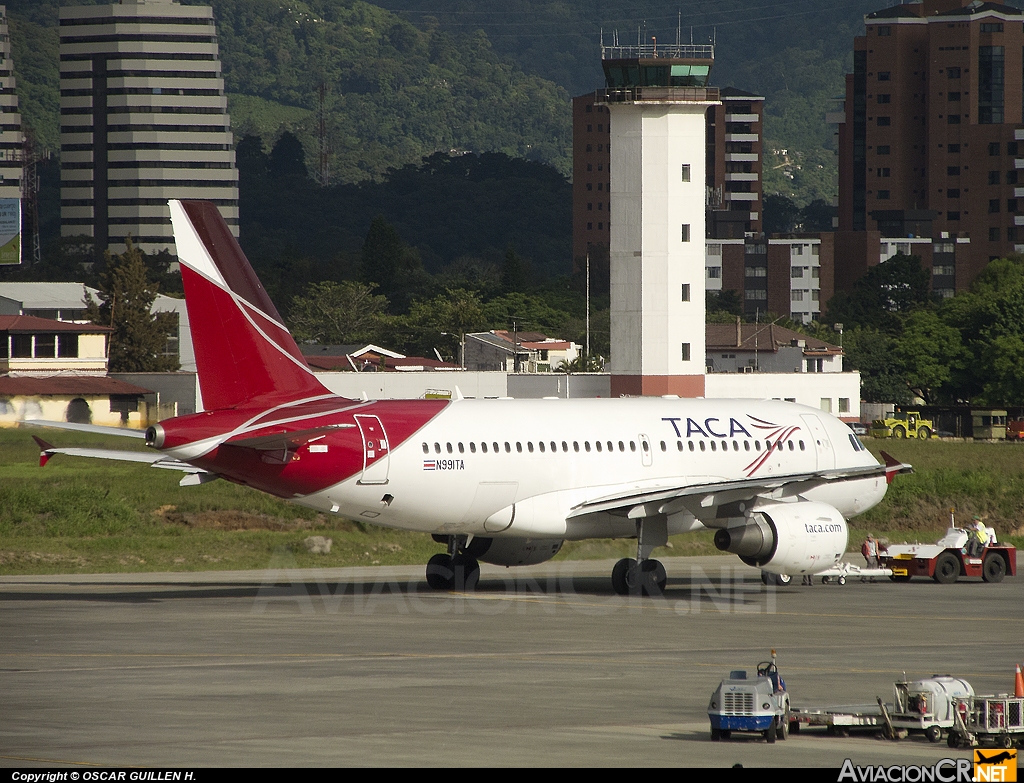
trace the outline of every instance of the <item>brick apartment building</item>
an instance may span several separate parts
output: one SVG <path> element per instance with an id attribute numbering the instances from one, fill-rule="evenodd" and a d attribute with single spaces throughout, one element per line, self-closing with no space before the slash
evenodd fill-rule
<path id="1" fill-rule="evenodd" d="M 836 270 L 836 288 L 847 288 L 869 268 L 899 251 L 917 254 L 932 272 L 932 289 L 945 297 L 967 288 L 990 260 L 1024 250 L 1024 187 L 1018 187 L 1019 170 L 1024 167 L 1024 88 L 1024 12 L 1004 5 L 960 0 L 926 0 L 882 9 L 865 16 L 865 34 L 854 40 L 854 71 L 846 77 L 845 105 L 838 121 L 840 180 Z"/>

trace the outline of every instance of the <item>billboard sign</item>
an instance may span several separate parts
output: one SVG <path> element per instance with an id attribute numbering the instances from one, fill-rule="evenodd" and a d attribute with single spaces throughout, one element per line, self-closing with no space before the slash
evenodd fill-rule
<path id="1" fill-rule="evenodd" d="M 0 198 L 0 265 L 21 264 L 21 200 L 17 198 Z"/>

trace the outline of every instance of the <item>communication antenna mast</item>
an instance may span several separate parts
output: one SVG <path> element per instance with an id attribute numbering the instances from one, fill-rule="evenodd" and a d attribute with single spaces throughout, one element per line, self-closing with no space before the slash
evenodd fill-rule
<path id="1" fill-rule="evenodd" d="M 49 150 L 37 150 L 32 129 L 25 127 L 21 152 L 22 166 L 22 221 L 23 225 L 22 236 L 22 261 L 27 264 L 38 264 L 41 260 L 39 224 L 39 185 L 38 161 L 50 159 Z"/>
<path id="2" fill-rule="evenodd" d="M 677 19 L 676 42 L 676 50 L 678 53 L 681 40 L 681 10 L 677 10 Z"/>
<path id="3" fill-rule="evenodd" d="M 318 90 L 318 127 L 319 161 L 317 180 L 320 187 L 327 187 L 329 183 L 329 151 L 326 127 L 326 96 L 327 86 L 325 81 L 321 81 Z"/>

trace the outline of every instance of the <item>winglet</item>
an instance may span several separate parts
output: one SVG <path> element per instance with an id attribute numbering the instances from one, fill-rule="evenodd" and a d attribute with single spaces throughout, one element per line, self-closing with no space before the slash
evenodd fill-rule
<path id="1" fill-rule="evenodd" d="M 881 451 L 880 453 L 884 460 L 886 466 L 885 470 L 886 482 L 890 485 L 897 474 L 908 473 L 912 473 L 913 469 L 911 465 L 901 462 L 893 457 L 885 451 Z"/>
<path id="2" fill-rule="evenodd" d="M 40 467 L 44 467 L 52 456 L 54 447 L 50 444 L 37 436 L 33 435 L 33 438 L 41 450 L 40 453 L 39 463 Z"/>

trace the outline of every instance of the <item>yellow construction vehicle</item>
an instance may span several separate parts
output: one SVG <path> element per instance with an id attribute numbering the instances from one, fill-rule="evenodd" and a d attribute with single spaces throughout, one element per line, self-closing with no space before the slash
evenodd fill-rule
<path id="1" fill-rule="evenodd" d="M 890 437 L 898 439 L 917 438 L 924 440 L 931 438 L 934 432 L 934 425 L 932 420 L 923 418 L 919 412 L 914 411 L 904 412 L 896 411 L 885 418 L 872 421 L 870 429 L 871 436 L 878 438 L 885 438 Z"/>

